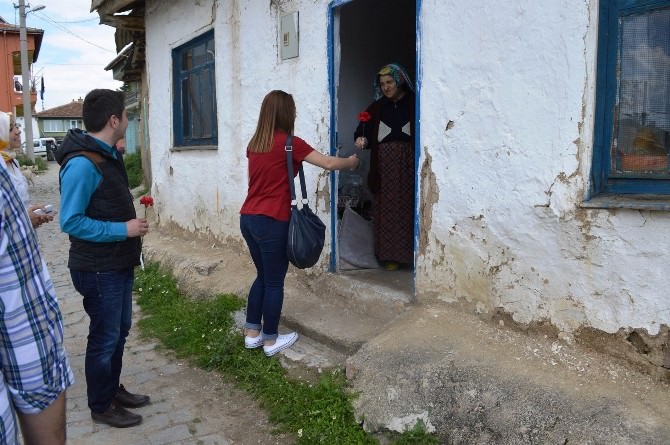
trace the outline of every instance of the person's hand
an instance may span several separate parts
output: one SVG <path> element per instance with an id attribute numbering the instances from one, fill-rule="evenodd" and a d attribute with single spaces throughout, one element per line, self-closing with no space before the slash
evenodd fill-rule
<path id="1" fill-rule="evenodd" d="M 136 218 L 126 222 L 127 236 L 129 238 L 143 236 L 147 233 L 149 229 L 149 225 L 147 220 L 143 218 Z"/>
<path id="2" fill-rule="evenodd" d="M 364 149 L 367 147 L 368 143 L 367 138 L 360 136 L 362 137 L 357 137 L 355 141 L 355 147 L 358 149 Z"/>
<path id="3" fill-rule="evenodd" d="M 352 168 L 351 166 L 350 170 L 356 170 L 358 167 L 360 163 L 360 160 L 356 154 L 354 154 L 349 157 L 349 160 L 353 161 L 352 162 Z"/>
<path id="4" fill-rule="evenodd" d="M 45 208 L 41 205 L 33 205 L 27 209 L 31 224 L 33 228 L 37 228 L 43 224 L 53 221 L 54 217 L 53 212 L 48 214 L 47 213 L 35 213 L 35 210 L 41 209 L 44 212 Z"/>

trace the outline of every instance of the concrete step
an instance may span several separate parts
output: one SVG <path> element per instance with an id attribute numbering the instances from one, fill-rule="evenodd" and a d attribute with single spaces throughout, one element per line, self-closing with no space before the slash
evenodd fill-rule
<path id="1" fill-rule="evenodd" d="M 290 266 L 285 283 L 285 296 L 281 322 L 284 329 L 290 329 L 321 344 L 324 352 L 331 350 L 335 352 L 324 357 L 324 362 L 333 361 L 344 367 L 344 357 L 354 353 L 369 339 L 377 334 L 410 306 L 413 278 L 411 270 L 388 271 L 382 270 L 352 270 L 340 273 L 315 274 L 312 270 L 299 270 Z M 245 246 L 219 243 L 191 237 L 183 233 L 172 234 L 164 230 L 149 233 L 144 239 L 144 261 L 158 261 L 175 275 L 182 291 L 191 296 L 207 296 L 222 293 L 233 293 L 245 299 L 255 275 L 255 270 Z"/>
<path id="2" fill-rule="evenodd" d="M 286 288 L 284 306 L 282 313 L 282 324 L 289 328 L 314 339 L 344 354 L 349 355 L 354 353 L 367 341 L 391 323 L 399 315 L 399 308 L 386 305 L 382 302 L 375 303 L 368 301 L 357 303 L 345 302 L 329 292 L 307 292 L 295 287 Z M 376 304 L 377 308 L 376 314 L 371 310 Z"/>

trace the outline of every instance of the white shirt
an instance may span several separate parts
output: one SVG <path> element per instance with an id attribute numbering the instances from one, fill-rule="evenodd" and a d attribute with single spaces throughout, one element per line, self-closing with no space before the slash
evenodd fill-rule
<path id="1" fill-rule="evenodd" d="M 29 191 L 29 185 L 27 180 L 25 176 L 21 173 L 19 164 L 16 160 L 12 160 L 10 164 L 8 165 L 0 160 L 0 164 L 5 168 L 8 173 L 17 192 L 25 208 L 29 207 L 30 200 Z"/>

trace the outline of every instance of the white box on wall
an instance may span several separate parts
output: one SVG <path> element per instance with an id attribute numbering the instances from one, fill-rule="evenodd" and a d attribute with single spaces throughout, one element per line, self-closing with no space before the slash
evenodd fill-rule
<path id="1" fill-rule="evenodd" d="M 281 17 L 280 22 L 280 34 L 279 39 L 281 60 L 285 60 L 298 57 L 299 53 L 299 39 L 298 16 L 298 11 L 289 13 Z"/>

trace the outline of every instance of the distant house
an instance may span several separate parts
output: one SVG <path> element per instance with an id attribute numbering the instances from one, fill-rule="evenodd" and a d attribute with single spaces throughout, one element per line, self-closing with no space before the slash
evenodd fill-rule
<path id="1" fill-rule="evenodd" d="M 23 89 L 21 75 L 20 26 L 8 23 L 0 16 L 0 48 L 2 48 L 2 59 L 0 59 L 0 110 L 13 113 L 17 116 L 23 116 L 23 100 L 22 93 Z M 27 28 L 27 39 L 28 59 L 31 64 L 37 61 L 44 33 L 43 29 Z M 37 93 L 33 82 L 30 99 L 33 110 L 37 97 Z"/>
<path id="2" fill-rule="evenodd" d="M 128 125 L 125 138 L 126 148 L 126 153 L 131 153 L 142 152 L 145 143 L 144 138 L 144 132 L 141 125 L 143 112 L 141 90 L 142 86 L 141 81 L 141 76 L 143 72 L 144 62 L 144 53 L 138 50 L 137 45 L 133 44 L 126 44 L 132 39 L 132 35 L 126 36 L 121 33 L 122 35 L 116 38 L 118 47 L 123 48 L 115 59 L 110 62 L 104 69 L 112 71 L 114 79 L 124 82 L 125 105 L 128 119 Z"/>
<path id="3" fill-rule="evenodd" d="M 40 137 L 54 137 L 60 145 L 63 139 L 69 129 L 78 128 L 84 129 L 82 114 L 83 100 L 84 99 L 80 98 L 70 103 L 45 110 L 34 115 L 39 126 Z"/>

